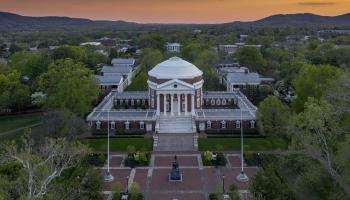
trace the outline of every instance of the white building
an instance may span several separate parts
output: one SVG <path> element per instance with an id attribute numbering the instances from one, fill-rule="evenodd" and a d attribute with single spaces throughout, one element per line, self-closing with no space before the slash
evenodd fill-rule
<path id="1" fill-rule="evenodd" d="M 135 131 L 141 131 L 155 133 L 190 133 L 210 131 L 214 131 L 239 132 L 242 125 L 246 129 L 256 130 L 255 121 L 256 107 L 248 100 L 246 96 L 239 91 L 228 92 L 224 91 L 203 91 L 203 72 L 194 65 L 178 57 L 173 57 L 156 65 L 153 69 L 148 72 L 148 91 L 142 91 L 115 93 L 111 93 L 88 115 L 87 120 L 92 128 L 99 129 L 107 129 L 109 126 L 112 131 L 116 129 L 128 132 Z M 119 106 L 123 108 L 118 111 Z M 140 106 L 145 108 L 140 110 Z M 126 106 L 130 109 L 125 110 Z"/>
<path id="2" fill-rule="evenodd" d="M 133 68 L 135 67 L 135 59 L 133 58 L 113 58 L 111 62 L 112 65 L 116 67 L 121 66 L 129 66 Z"/>
<path id="3" fill-rule="evenodd" d="M 233 45 L 229 44 L 227 45 L 219 45 L 219 51 L 222 51 L 227 53 L 228 54 L 233 54 L 237 51 L 238 47 L 237 45 Z"/>
<path id="4" fill-rule="evenodd" d="M 126 85 L 130 85 L 132 80 L 133 74 L 133 68 L 127 65 L 123 66 L 103 66 L 101 72 L 103 76 L 122 76 L 125 81 L 126 81 Z"/>
<path id="5" fill-rule="evenodd" d="M 167 51 L 169 52 L 173 52 L 177 53 L 180 52 L 181 48 L 181 44 L 177 43 L 167 43 L 166 46 Z"/>
<path id="6" fill-rule="evenodd" d="M 123 76 L 119 75 L 109 76 L 105 76 L 95 75 L 96 80 L 97 80 L 101 90 L 104 92 L 115 91 L 119 92 L 123 92 L 126 86 L 124 81 Z"/>

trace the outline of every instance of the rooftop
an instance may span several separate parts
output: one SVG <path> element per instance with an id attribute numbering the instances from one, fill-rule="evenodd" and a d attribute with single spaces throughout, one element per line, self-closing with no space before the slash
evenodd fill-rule
<path id="1" fill-rule="evenodd" d="M 117 93 L 116 92 L 114 99 L 148 99 L 148 91 L 123 91 L 125 92 Z"/>
<path id="2" fill-rule="evenodd" d="M 109 76 L 105 76 L 95 75 L 95 77 L 101 85 L 102 84 L 117 84 L 121 83 L 121 82 L 123 79 L 123 77 L 119 75 Z"/>
<path id="3" fill-rule="evenodd" d="M 158 64 L 152 69 L 147 74 L 158 79 L 189 79 L 197 77 L 202 75 L 204 73 L 196 67 L 196 66 L 191 63 L 184 60 L 178 57 L 175 56 Z"/>
<path id="4" fill-rule="evenodd" d="M 102 70 L 101 71 L 101 72 L 106 73 L 128 73 L 132 71 L 132 67 L 128 66 L 103 66 Z"/>
<path id="5" fill-rule="evenodd" d="M 260 84 L 260 77 L 258 73 L 250 73 L 235 72 L 231 73 L 228 73 L 226 77 L 227 81 L 229 81 L 235 83 L 245 83 L 256 84 Z"/>
<path id="6" fill-rule="evenodd" d="M 89 114 L 87 118 L 88 121 L 103 121 L 108 119 L 108 116 L 110 121 L 122 120 L 133 121 L 142 121 L 155 120 L 155 111 L 151 110 L 133 110 L 129 109 L 127 110 L 113 110 L 109 111 L 101 110 L 96 110 Z"/>
<path id="7" fill-rule="evenodd" d="M 133 58 L 113 58 L 111 62 L 111 64 L 116 65 L 116 64 L 119 65 L 134 65 L 135 63 L 135 59 Z"/>

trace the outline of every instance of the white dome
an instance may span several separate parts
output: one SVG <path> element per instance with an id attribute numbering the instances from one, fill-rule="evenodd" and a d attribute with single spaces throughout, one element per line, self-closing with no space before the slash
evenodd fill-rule
<path id="1" fill-rule="evenodd" d="M 200 70 L 194 65 L 176 56 L 169 59 L 158 64 L 152 69 L 148 72 L 148 75 L 154 77 L 158 79 L 191 79 L 202 75 L 204 73 Z"/>

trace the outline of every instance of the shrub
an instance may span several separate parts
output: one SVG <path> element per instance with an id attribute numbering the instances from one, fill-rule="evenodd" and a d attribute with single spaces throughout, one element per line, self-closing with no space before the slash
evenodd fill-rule
<path id="1" fill-rule="evenodd" d="M 216 193 L 210 193 L 209 195 L 209 199 L 212 200 L 218 200 L 218 194 Z"/>
<path id="2" fill-rule="evenodd" d="M 113 200 L 118 200 L 121 198 L 122 184 L 120 182 L 116 182 L 112 184 L 111 187 L 113 198 Z"/>
<path id="3" fill-rule="evenodd" d="M 130 157 L 132 155 L 135 154 L 136 150 L 135 146 L 130 145 L 128 146 L 127 147 L 127 152 Z"/>
<path id="4" fill-rule="evenodd" d="M 87 162 L 89 165 L 96 166 L 101 166 L 99 167 L 103 166 L 107 158 L 107 155 L 102 153 L 92 153 L 87 156 Z"/>

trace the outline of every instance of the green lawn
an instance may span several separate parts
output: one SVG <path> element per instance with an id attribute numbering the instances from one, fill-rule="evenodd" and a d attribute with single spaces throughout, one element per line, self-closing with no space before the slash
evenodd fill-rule
<path id="1" fill-rule="evenodd" d="M 244 149 L 248 151 L 263 150 L 267 150 L 286 149 L 287 147 L 287 142 L 280 138 L 245 138 L 244 141 Z M 218 145 L 222 145 L 224 151 L 235 151 L 240 150 L 241 147 L 240 138 L 199 138 L 198 144 L 199 146 L 199 150 L 201 151 L 212 150 L 216 150 L 216 146 Z"/>
<path id="2" fill-rule="evenodd" d="M 1 134 L 1 133 L 7 131 L 23 127 L 40 122 L 41 118 L 42 120 L 42 115 L 41 113 L 39 114 L 28 114 L 24 115 L 8 116 L 4 116 L 0 117 L 0 136 Z"/>
<path id="3" fill-rule="evenodd" d="M 110 138 L 110 150 L 113 151 L 126 151 L 128 145 L 129 146 L 130 145 L 135 146 L 137 150 L 153 151 L 153 139 L 151 138 Z M 86 139 L 87 143 L 94 151 L 99 152 L 105 152 L 107 149 L 107 138 L 95 138 L 91 139 Z"/>

